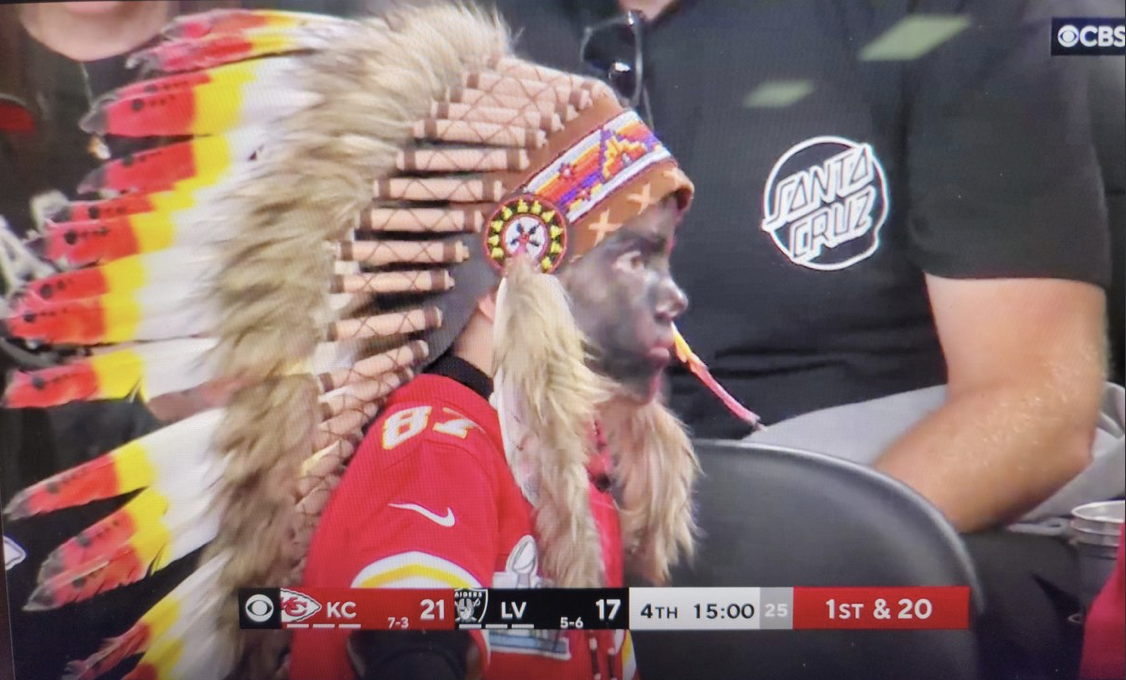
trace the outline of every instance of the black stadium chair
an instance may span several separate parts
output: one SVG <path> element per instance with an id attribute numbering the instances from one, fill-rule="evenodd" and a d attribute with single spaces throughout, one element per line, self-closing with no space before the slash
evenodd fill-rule
<path id="1" fill-rule="evenodd" d="M 967 585 L 972 589 L 971 620 L 982 611 L 981 591 L 975 571 L 959 536 L 936 510 L 907 487 L 871 469 L 823 455 L 771 446 L 719 441 L 696 442 L 704 474 L 698 497 L 699 521 L 705 533 L 696 563 L 673 574 L 673 586 L 731 587 Z M 974 680 L 979 677 L 977 645 L 972 631 L 843 631 L 633 632 L 642 678 L 649 680 L 805 679 L 814 680 Z"/>

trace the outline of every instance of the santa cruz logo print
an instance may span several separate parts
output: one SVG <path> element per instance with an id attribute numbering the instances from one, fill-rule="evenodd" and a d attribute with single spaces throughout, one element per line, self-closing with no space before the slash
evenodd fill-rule
<path id="1" fill-rule="evenodd" d="M 816 270 L 827 271 L 844 269 L 871 256 L 879 247 L 879 231 L 886 219 L 889 207 L 885 173 L 871 146 L 835 136 L 821 136 L 804 141 L 789 149 L 775 164 L 768 178 L 764 192 L 762 230 L 769 234 L 779 249 L 794 263 Z"/>

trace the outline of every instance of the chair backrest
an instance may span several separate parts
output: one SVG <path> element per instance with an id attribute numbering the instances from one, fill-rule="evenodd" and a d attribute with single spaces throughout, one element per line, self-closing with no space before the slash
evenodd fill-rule
<path id="1" fill-rule="evenodd" d="M 977 576 L 962 541 L 937 510 L 905 486 L 864 466 L 818 454 L 771 446 L 733 442 L 701 441 L 696 443 L 704 474 L 698 496 L 698 517 L 705 534 L 695 563 L 674 573 L 673 586 L 731 586 L 786 587 L 803 586 L 852 586 L 969 585 L 974 593 L 973 611 L 980 613 L 982 604 Z M 633 632 L 643 679 L 652 680 L 763 678 L 767 680 L 877 678 L 968 680 L 978 677 L 977 647 L 972 631 L 756 631 L 752 632 Z"/>

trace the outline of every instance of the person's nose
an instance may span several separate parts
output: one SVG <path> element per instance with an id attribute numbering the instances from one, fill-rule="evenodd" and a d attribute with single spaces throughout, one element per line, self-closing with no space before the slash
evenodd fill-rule
<path id="1" fill-rule="evenodd" d="M 663 280 L 660 291 L 657 308 L 658 315 L 663 321 L 671 322 L 685 312 L 688 306 L 688 299 L 684 292 L 670 276 Z"/>

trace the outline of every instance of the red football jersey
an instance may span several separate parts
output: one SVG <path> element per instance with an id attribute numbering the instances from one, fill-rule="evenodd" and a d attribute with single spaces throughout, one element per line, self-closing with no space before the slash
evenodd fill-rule
<path id="1" fill-rule="evenodd" d="M 485 398 L 451 378 L 426 374 L 393 393 L 380 418 L 371 427 L 325 509 L 311 544 L 303 584 L 312 587 L 402 588 L 543 587 L 533 530 L 532 507 L 520 490 L 506 462 L 497 415 Z M 550 680 L 637 679 L 629 633 L 618 631 L 563 631 L 492 630 L 471 632 L 484 665 L 482 677 L 488 680 Z M 355 678 L 345 647 L 349 631 L 303 630 L 294 632 L 290 672 L 292 680 L 339 680 Z M 616 508 L 612 496 L 591 486 L 591 509 L 602 537 L 603 560 L 610 588 L 622 586 L 622 549 Z"/>

